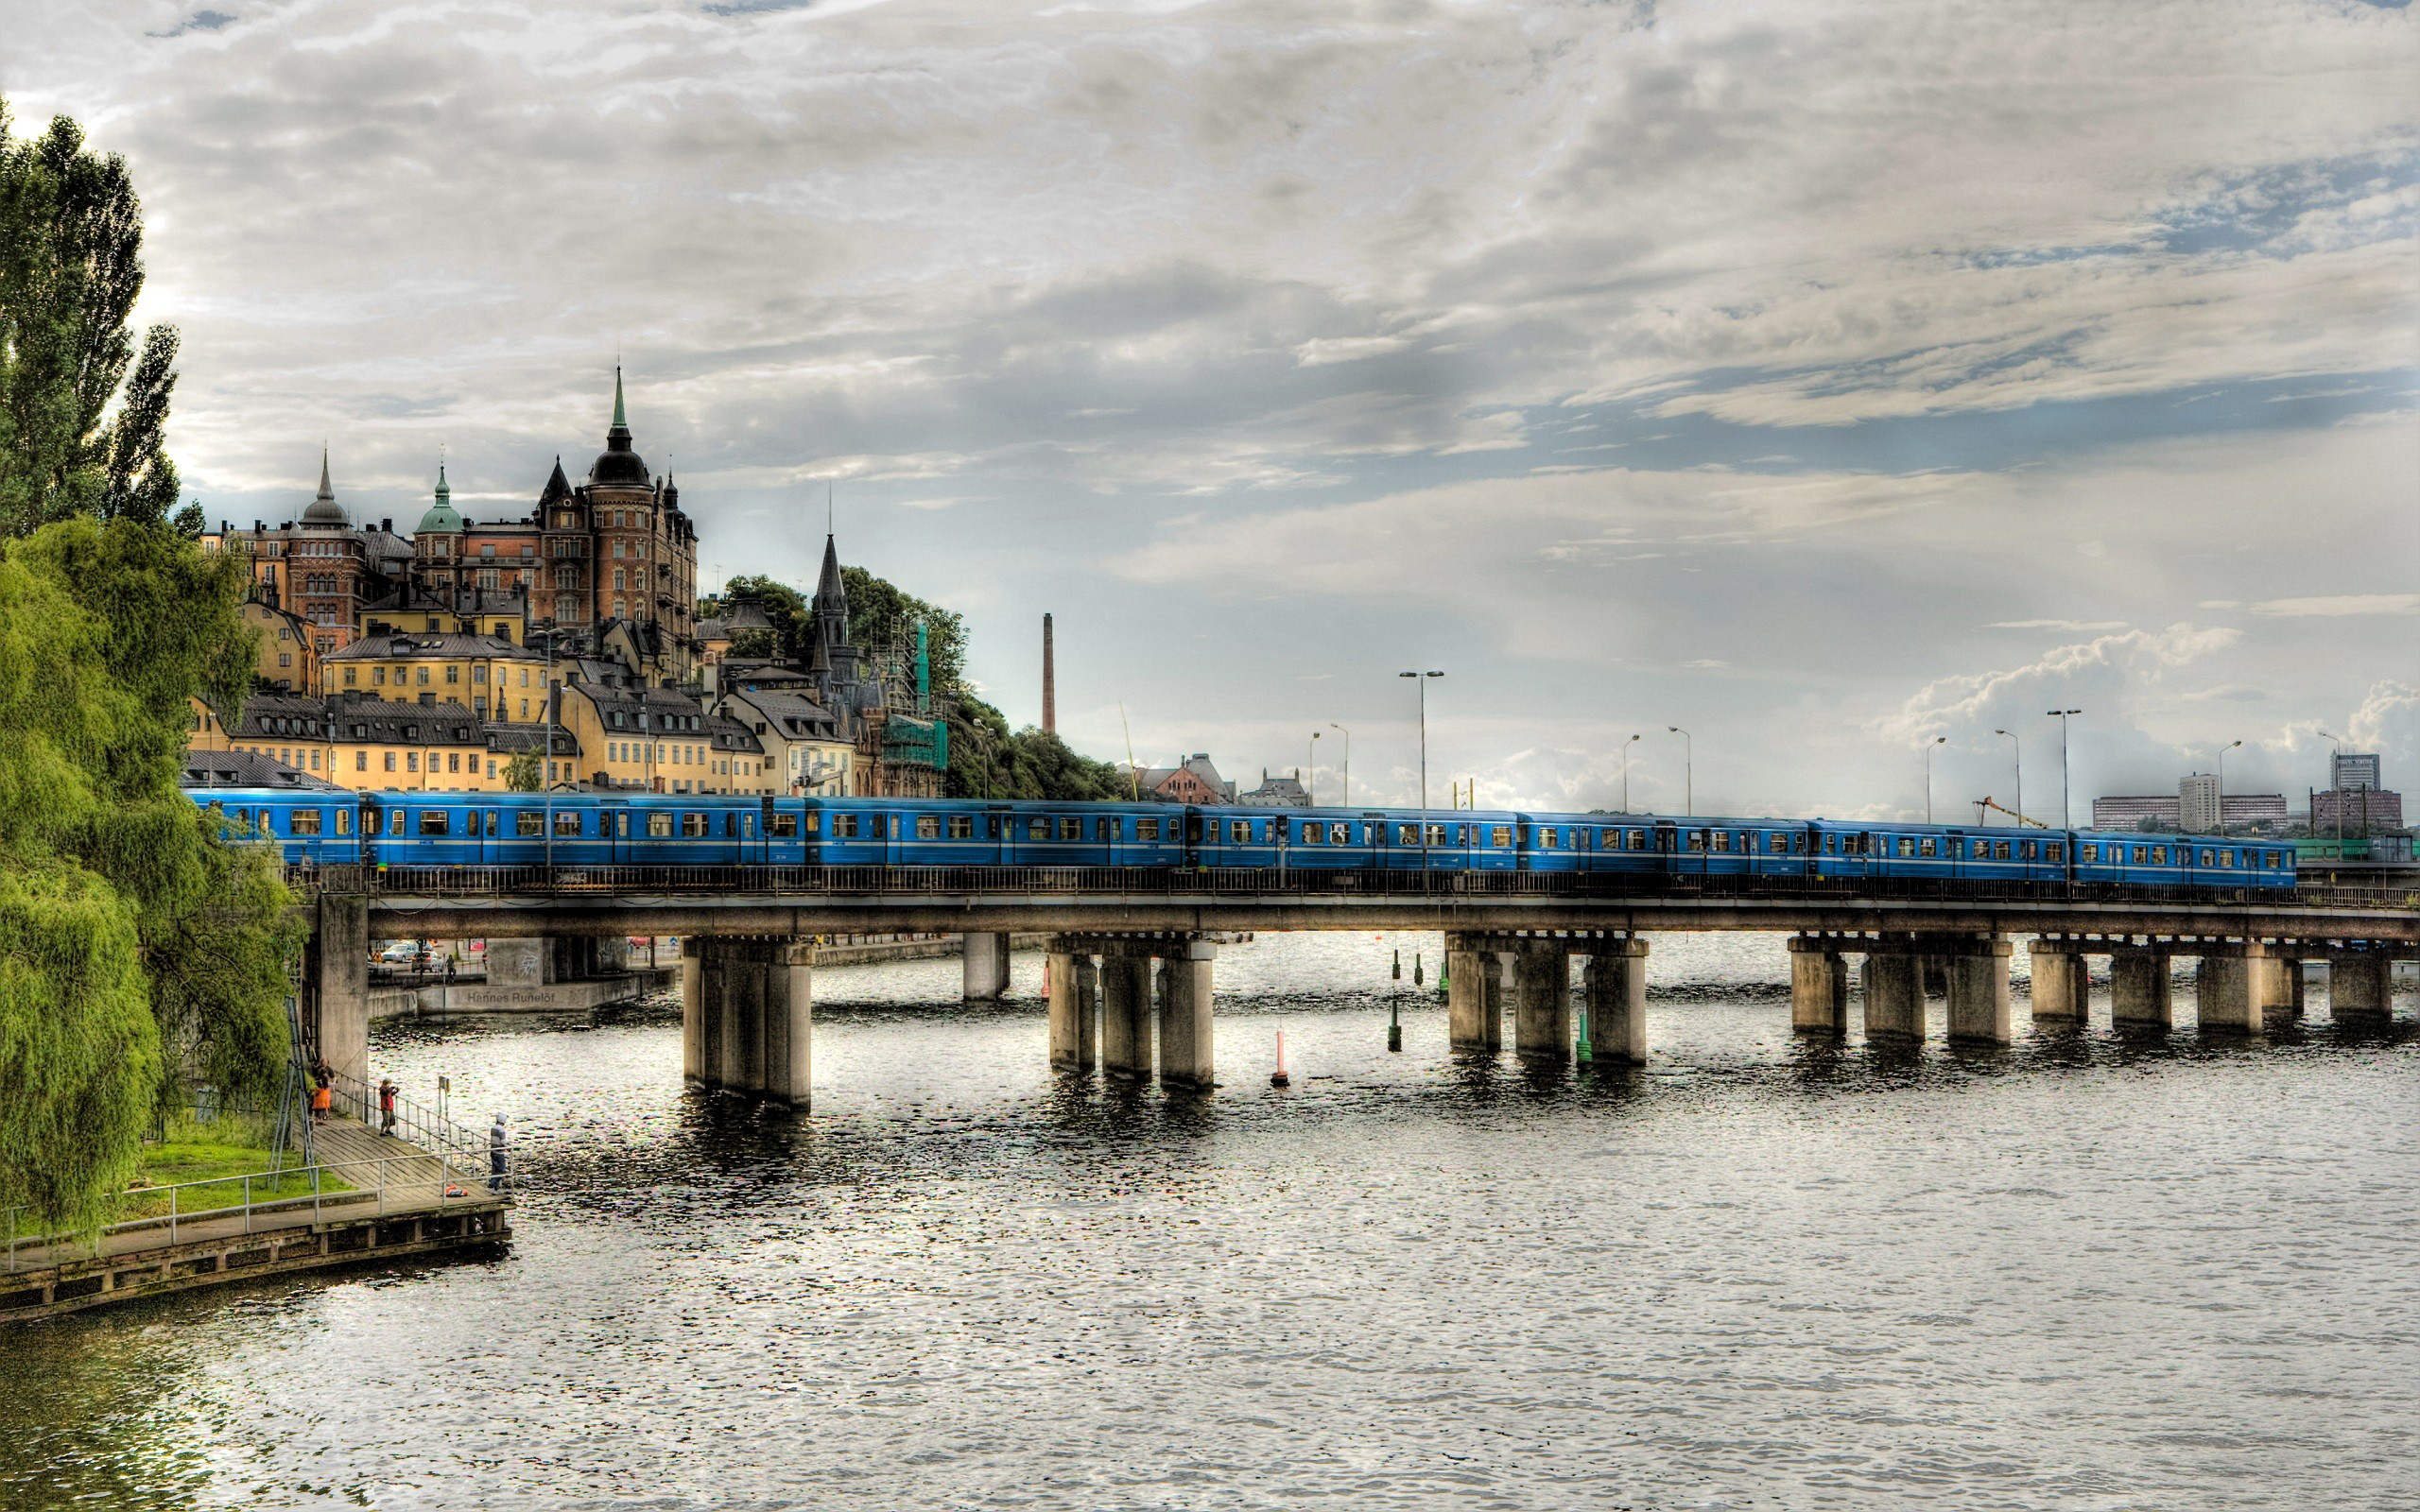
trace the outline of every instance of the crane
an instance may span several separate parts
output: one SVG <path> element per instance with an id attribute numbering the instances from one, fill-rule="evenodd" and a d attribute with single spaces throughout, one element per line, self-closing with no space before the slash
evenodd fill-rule
<path id="1" fill-rule="evenodd" d="M 2046 830 L 2049 828 L 2046 823 L 2024 816 L 1996 803 L 1989 795 L 1973 802 L 1978 811 L 1977 827 L 1981 828 L 1984 823 L 1984 814 L 1987 809 L 2007 815 L 2015 819 L 2020 826 L 2028 826 Z"/>

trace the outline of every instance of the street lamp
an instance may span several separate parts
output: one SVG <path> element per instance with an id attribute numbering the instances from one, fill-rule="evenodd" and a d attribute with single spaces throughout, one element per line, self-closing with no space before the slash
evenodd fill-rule
<path id="1" fill-rule="evenodd" d="M 1643 739 L 1642 735 L 1634 732 L 1622 746 L 1622 812 L 1626 815 L 1631 813 L 1630 765 L 1630 747 Z"/>
<path id="2" fill-rule="evenodd" d="M 1940 736 L 1925 747 L 1925 760 L 1927 798 L 1926 821 L 1927 825 L 1933 824 L 1933 793 L 1931 759 L 1936 748 L 1945 742 L 1946 736 Z"/>
<path id="3" fill-rule="evenodd" d="M 2334 743 L 2336 756 L 2341 760 L 2331 763 L 2330 780 L 2337 821 L 2336 825 L 2338 845 L 2337 859 L 2342 861 L 2343 823 L 2345 802 L 2338 769 L 2341 765 L 2342 739 L 2324 730 L 2318 730 L 2317 733 Z"/>
<path id="4" fill-rule="evenodd" d="M 2079 709 L 2054 709 L 2047 712 L 2049 716 L 2059 717 L 2062 722 L 2063 830 L 2072 828 L 2070 800 L 2071 787 L 2067 742 L 2068 717 L 2083 712 Z"/>
<path id="5" fill-rule="evenodd" d="M 1330 727 L 1344 735 L 1344 745 L 1340 779 L 1341 791 L 1340 806 L 1350 808 L 1349 779 L 1350 731 L 1340 724 L 1331 723 Z"/>
<path id="6" fill-rule="evenodd" d="M 1426 781 L 1426 740 L 1425 703 L 1426 680 L 1441 678 L 1444 675 L 1441 670 L 1431 670 L 1425 673 L 1408 671 L 1398 674 L 1402 678 L 1414 679 L 1419 692 L 1420 788 L 1421 833 L 1424 875 L 1428 870 L 1429 827 L 1426 819 L 1427 799 Z"/>
<path id="7" fill-rule="evenodd" d="M 1678 727 L 1667 727 L 1669 732 L 1682 734 L 1685 741 L 1685 816 L 1693 816 L 1693 740 L 1689 732 Z"/>
<path id="8" fill-rule="evenodd" d="M 2221 834 L 2225 833 L 2223 811 L 2224 791 L 2223 769 L 2224 759 L 2228 750 L 2239 747 L 2244 744 L 2238 739 L 2219 749 L 2216 761 L 2218 783 L 2218 810 L 2214 817 L 2216 831 Z"/>
<path id="9" fill-rule="evenodd" d="M 2011 739 L 2014 752 L 2014 758 L 2015 780 L 2015 811 L 2019 826 L 2023 823 L 2021 743 L 2017 735 L 2004 729 L 1996 730 L 1993 733 Z"/>
<path id="10" fill-rule="evenodd" d="M 1310 734 L 1307 748 L 1308 764 L 1305 770 L 1306 807 L 1315 807 L 1316 741 L 1321 737 L 1320 732 L 1314 731 Z"/>

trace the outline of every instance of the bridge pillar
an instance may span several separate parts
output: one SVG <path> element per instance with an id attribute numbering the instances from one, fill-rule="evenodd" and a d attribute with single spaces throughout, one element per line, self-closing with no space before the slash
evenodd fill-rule
<path id="1" fill-rule="evenodd" d="M 1051 939 L 1046 955 L 1049 1057 L 1052 1068 L 1090 1072 L 1095 1062 L 1098 980 L 1089 953 L 1078 951 L 1065 938 Z"/>
<path id="2" fill-rule="evenodd" d="M 488 940 L 483 956 L 488 984 L 492 986 L 530 987 L 555 982 L 553 942 L 545 936 Z"/>
<path id="3" fill-rule="evenodd" d="M 2296 1021 L 2304 1019 L 2307 1013 L 2308 960 L 2298 955 L 2284 959 L 2279 984 L 2283 1003 L 2273 1003 L 2273 1006 L 2281 1007 L 2288 1016 Z"/>
<path id="4" fill-rule="evenodd" d="M 1098 1013 L 1100 1023 L 1100 1061 L 1105 1076 L 1121 1080 L 1150 1080 L 1154 1066 L 1152 1013 L 1153 963 L 1150 945 L 1140 942 L 1112 944 L 1101 953 L 1098 979 Z"/>
<path id="5" fill-rule="evenodd" d="M 1516 1053 L 1525 1059 L 1569 1060 L 1572 1051 L 1571 992 L 1568 947 L 1561 940 L 1530 941 L 1512 954 Z"/>
<path id="6" fill-rule="evenodd" d="M 1863 1015 L 1865 1034 L 1869 1039 L 1892 1037 L 1924 1039 L 1927 1029 L 1926 1001 L 1922 988 L 1921 958 L 1910 943 L 1876 941 L 1865 956 L 1862 972 L 1864 990 Z"/>
<path id="7" fill-rule="evenodd" d="M 702 1086 L 769 1097 L 803 1110 L 809 1107 L 811 1083 L 812 945 L 797 941 L 755 938 L 693 939 L 683 941 L 683 1074 Z"/>
<path id="8" fill-rule="evenodd" d="M 368 1065 L 369 999 L 368 995 L 369 902 L 367 895 L 321 893 L 317 900 L 312 932 L 306 944 L 302 983 L 308 1046 L 336 1072 L 367 1082 Z"/>
<path id="9" fill-rule="evenodd" d="M 2112 1023 L 2168 1026 L 2174 1022 L 2169 949 L 2161 945 L 2127 945 L 2116 946 L 2111 953 Z"/>
<path id="10" fill-rule="evenodd" d="M 1163 1085 L 1207 1090 L 1215 1086 L 1212 1014 L 1216 943 L 1210 940 L 1189 939 L 1179 942 L 1162 957 L 1158 994 L 1159 1074 Z"/>
<path id="11" fill-rule="evenodd" d="M 2063 938 L 2034 938 L 2028 946 L 2031 1017 L 2036 1021 L 2072 1021 L 2081 1025 L 2088 1021 L 2088 967 L 2084 955 Z"/>
<path id="12" fill-rule="evenodd" d="M 1801 935 L 1788 941 L 1790 954 L 1792 1028 L 1798 1031 L 1839 1034 L 1847 1028 L 1847 967 L 1835 940 Z"/>
<path id="13" fill-rule="evenodd" d="M 2329 951 L 2328 963 L 2331 1015 L 2337 1021 L 2387 1018 L 2392 1016 L 2392 956 L 2383 951 L 2340 948 Z"/>
<path id="14" fill-rule="evenodd" d="M 1009 936 L 1003 933 L 972 932 L 961 935 L 963 971 L 962 1000 L 968 1002 L 995 1002 L 1005 994 L 1009 985 Z"/>
<path id="15" fill-rule="evenodd" d="M 1446 937 L 1449 1035 L 1451 1050 L 1496 1053 L 1502 1045 L 1502 965 L 1494 952 L 1484 948 L 1486 937 L 1470 932 L 1448 932 Z"/>
<path id="16" fill-rule="evenodd" d="M 2256 1034 L 2264 1029 L 2267 1005 L 2277 993 L 2271 982 L 2279 963 L 2269 946 L 2254 939 L 2241 942 L 2204 941 L 2196 982 L 2196 1011 L 2202 1030 Z"/>
<path id="17" fill-rule="evenodd" d="M 1954 1042 L 2006 1044 L 2013 1040 L 2010 972 L 2013 946 L 2006 938 L 1992 937 L 1963 941 L 1961 948 L 1940 958 L 1945 972 L 1947 1038 Z"/>
<path id="18" fill-rule="evenodd" d="M 1599 1063 L 1646 1064 L 1648 1057 L 1645 998 L 1648 942 L 1634 937 L 1596 940 L 1589 945 L 1584 982 L 1592 1058 Z"/>

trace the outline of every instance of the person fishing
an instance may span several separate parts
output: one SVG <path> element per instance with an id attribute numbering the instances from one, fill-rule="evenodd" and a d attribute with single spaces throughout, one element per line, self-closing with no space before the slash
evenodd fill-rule
<path id="1" fill-rule="evenodd" d="M 491 1163 L 490 1188 L 492 1192 L 502 1191 L 507 1170 L 508 1147 L 508 1134 L 505 1115 L 498 1111 L 494 1116 L 489 1138 Z"/>

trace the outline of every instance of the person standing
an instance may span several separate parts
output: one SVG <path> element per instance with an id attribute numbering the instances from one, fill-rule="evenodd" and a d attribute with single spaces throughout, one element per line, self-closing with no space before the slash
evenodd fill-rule
<path id="1" fill-rule="evenodd" d="M 378 1091 L 381 1120 L 381 1134 L 389 1136 L 393 1136 L 397 1118 L 397 1088 L 390 1078 L 382 1078 Z"/>
<path id="2" fill-rule="evenodd" d="M 508 1147 L 508 1135 L 505 1115 L 498 1111 L 494 1117 L 489 1138 L 491 1160 L 490 1190 L 494 1193 L 502 1190 L 507 1170 Z"/>

